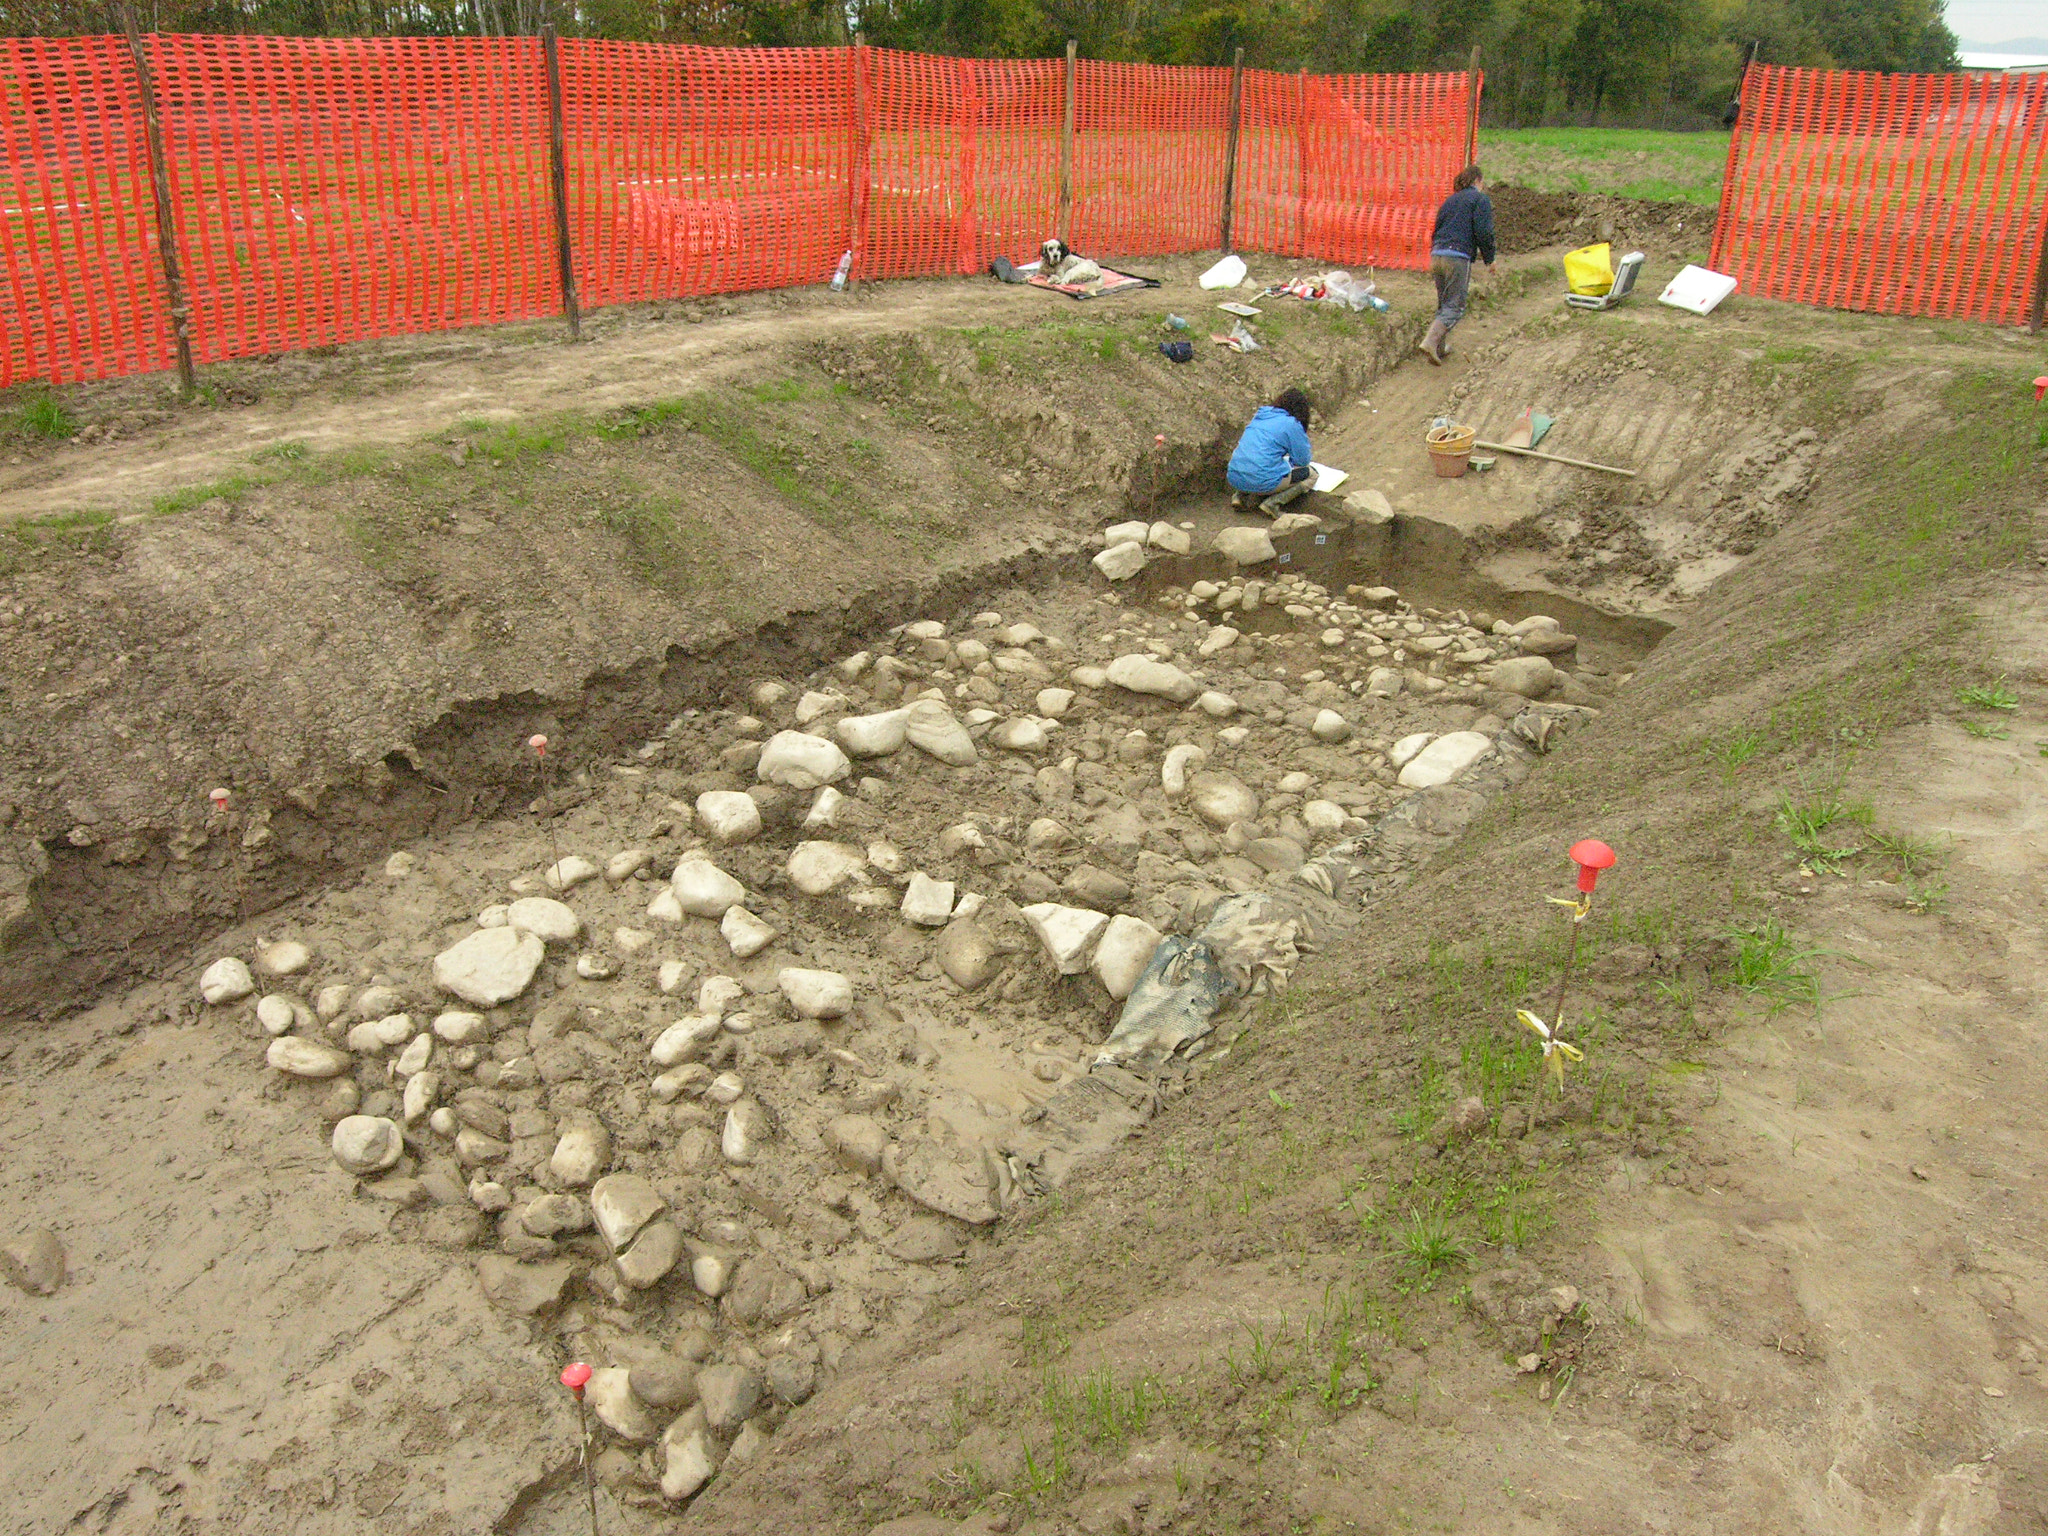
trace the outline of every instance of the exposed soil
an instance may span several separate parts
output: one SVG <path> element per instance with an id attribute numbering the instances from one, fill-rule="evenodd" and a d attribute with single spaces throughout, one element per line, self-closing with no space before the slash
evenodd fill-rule
<path id="1" fill-rule="evenodd" d="M 1686 203 L 1651 202 L 1594 193 L 1554 193 L 1537 191 L 1511 183 L 1495 183 L 1488 188 L 1495 205 L 1500 250 L 1509 254 L 1521 254 L 1557 246 L 1574 248 L 1598 242 L 1612 243 L 1617 257 L 1630 250 L 1641 250 L 1651 257 L 1703 263 L 1712 244 L 1717 217 L 1715 208 Z"/>
<path id="2" fill-rule="evenodd" d="M 19 1008 L 62 1007 L 151 966 L 196 935 L 322 882 L 411 838 L 535 794 L 525 738 L 546 732 L 571 766 L 638 744 L 685 706 L 726 697 L 738 684 L 848 651 L 881 623 L 957 604 L 962 590 L 1011 576 L 1047 576 L 1101 513 L 1213 478 L 1250 407 L 1292 380 L 1339 399 L 1403 347 L 1412 328 L 1319 313 L 1274 317 L 1265 351 L 1241 358 L 1212 347 L 1185 369 L 1158 355 L 1168 292 L 1085 304 L 990 283 L 958 286 L 937 309 L 882 291 L 881 313 L 831 309 L 766 341 L 762 315 L 743 315 L 708 367 L 709 329 L 670 322 L 654 347 L 624 318 L 587 348 L 543 348 L 533 379 L 505 376 L 482 395 L 472 363 L 434 362 L 376 412 L 284 391 L 232 448 L 192 426 L 165 466 L 141 443 L 53 461 L 38 506 L 85 506 L 240 462 L 253 483 L 205 482 L 209 499 L 175 516 L 17 526 L 0 581 L 0 682 L 10 705 L 0 732 L 0 826 L 17 851 L 0 870 L 10 940 L 0 963 Z M 245 445 L 266 437 L 318 444 L 345 431 L 332 449 L 250 465 Z M 224 821 L 206 798 L 216 785 L 234 792 Z"/>
<path id="3" fill-rule="evenodd" d="M 1394 327 L 1268 300 L 1260 353 L 1174 368 L 1151 350 L 1166 311 L 1209 313 L 1189 285 L 1071 310 L 984 284 L 878 291 L 867 311 L 748 301 L 718 325 L 624 316 L 588 351 L 480 337 L 520 368 L 437 360 L 352 428 L 346 363 L 239 409 L 317 450 L 176 514 L 21 534 L 4 583 L 11 1029 L 0 1035 L 0 1240 L 41 1224 L 69 1251 L 54 1295 L 0 1289 L 0 1483 L 25 1530 L 585 1530 L 564 1362 L 721 1373 L 767 1394 L 705 1439 L 719 1472 L 687 1505 L 660 1494 L 677 1450 L 599 1430 L 603 1528 L 820 1531 L 2025 1530 L 2048 1524 L 2039 1355 L 2048 1344 L 2048 1270 L 2038 1238 L 2040 874 L 2031 856 L 2048 724 L 2048 593 L 2033 554 L 2040 464 L 2004 380 L 2038 364 L 2017 339 L 1734 302 L 1705 323 L 1643 303 L 1608 316 L 1557 315 L 1547 256 L 1484 294 L 1445 371 L 1413 355 L 1422 286 L 1398 277 Z M 1147 1081 L 1089 1067 L 1119 1007 L 1098 975 L 1056 976 L 1021 910 L 1046 900 L 1112 909 L 1185 934 L 1224 896 L 1281 888 L 1306 855 L 1334 860 L 1345 917 L 1199 1048 Z M 404 1065 L 357 1026 L 445 1009 L 430 963 L 562 856 L 648 855 L 565 895 L 584 931 L 474 1037 Z M 760 740 L 936 690 L 982 742 L 974 765 L 948 769 L 912 750 L 857 765 L 835 825 L 802 827 L 812 794 L 759 790 L 763 834 L 721 846 L 694 815 L 699 794 L 749 788 Z M 1394 509 L 1318 496 L 1271 562 L 1236 572 L 1205 548 L 1234 517 L 1214 491 L 1237 421 L 1286 379 L 1318 393 L 1317 450 Z M 596 1233 L 542 1223 L 588 1194 L 552 1157 L 558 1134 L 597 1121 L 687 1245 L 673 1273 L 635 1289 Z M 174 416 L 180 473 L 159 478 L 140 439 L 40 462 L 46 505 L 134 506 L 233 462 L 218 425 Z M 1592 832 L 1616 845 L 1565 1020 L 1587 1059 L 1549 1089 L 1515 1006 L 1551 1013 L 1568 842 Z M 1418 440 L 1439 413 L 1497 432 L 1526 404 L 1558 417 L 1546 448 L 1639 469 L 1627 482 L 1522 460 L 1439 481 Z M 712 922 L 649 911 L 670 867 L 697 850 L 733 871 L 778 938 L 742 958 Z M 912 869 L 977 894 L 992 974 L 964 986 L 943 941 L 893 915 Z M 283 939 L 311 949 L 268 1026 L 247 998 L 201 1007 L 200 967 Z M 1095 529 L 1128 514 L 1179 528 L 1196 546 L 1115 590 L 1087 569 Z M 1195 745 L 1256 797 L 1250 819 L 1213 826 L 1160 784 L 1171 745 Z M 1172 659 L 1233 706 L 1213 715 L 1068 674 L 1134 652 Z M 402 1118 L 421 1096 L 398 1167 L 351 1178 L 325 1145 L 337 1109 Z M 715 974 L 740 983 L 723 1028 L 667 1083 L 647 1050 Z M 1540 705 L 1492 685 L 1535 612 L 1578 631 Z M 1397 741 L 1462 731 L 1491 743 L 1458 783 L 1416 793 L 1398 781 Z M 845 974 L 857 1005 L 836 1022 L 791 1017 L 777 974 L 789 965 Z M 277 1030 L 349 1047 L 343 1089 L 264 1069 Z M 799 892 L 793 848 L 840 841 L 862 868 L 829 895 Z M 888 1174 L 846 1161 L 845 1113 L 883 1128 Z M 734 1160 L 731 1096 L 763 1115 L 765 1150 Z M 1801 852 L 1779 807 L 1838 809 Z M 1734 928 L 1784 934 L 1772 974 Z M 1046 746 L 998 749 L 994 733 L 1035 720 Z M 1958 701 L 2002 673 L 2012 709 Z M 543 779 L 521 744 L 538 730 L 558 765 Z M 733 1267 L 720 1296 L 693 1263 Z"/>

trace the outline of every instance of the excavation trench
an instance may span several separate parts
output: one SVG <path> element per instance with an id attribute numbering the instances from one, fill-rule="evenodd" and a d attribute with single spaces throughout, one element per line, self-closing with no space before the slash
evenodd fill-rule
<path id="1" fill-rule="evenodd" d="M 1240 571 L 1213 554 L 1153 554 L 1135 580 L 1112 587 L 1089 569 L 1092 546 L 1072 525 L 1041 524 L 939 579 L 879 581 L 809 611 L 558 687 L 503 693 L 450 708 L 348 787 L 285 798 L 230 826 L 133 834 L 117 859 L 104 838 L 46 839 L 33 922 L 63 953 L 21 971 L 23 996 L 52 1013 L 137 982 L 105 1005 L 120 1031 L 195 1042 L 274 1151 L 334 1180 L 333 1125 L 347 1118 L 390 1122 L 392 1161 L 345 1181 L 351 1208 L 375 1211 L 394 1265 L 460 1266 L 417 1333 L 377 1370 L 428 1380 L 482 1338 L 497 1367 L 475 1390 L 501 1427 L 468 1489 L 437 1499 L 505 1529 L 552 1530 L 577 1513 L 559 1420 L 530 1406 L 533 1352 L 617 1371 L 705 1365 L 741 1388 L 721 1419 L 700 1424 L 623 1390 L 605 1424 L 607 1499 L 652 1513 L 676 1507 L 674 1467 L 749 1454 L 868 1340 L 919 1318 L 994 1226 L 1117 1145 L 1232 1039 L 1240 1001 L 1183 1050 L 1102 1062 L 1134 979 L 1101 960 L 1108 919 L 1151 941 L 1197 936 L 1232 901 L 1274 899 L 1244 981 L 1273 988 L 1406 880 L 1598 710 L 1624 706 L 1627 681 L 1670 624 L 1549 584 L 1500 579 L 1491 532 L 1409 509 L 1369 523 L 1324 497 L 1319 527 L 1278 535 L 1273 559 Z M 1127 454 L 1101 472 L 1100 523 L 1135 514 L 1180 526 L 1204 549 L 1224 522 L 1221 431 L 1168 455 Z M 829 788 L 762 778 L 762 752 L 779 732 L 843 741 L 840 724 L 902 711 L 920 698 L 945 711 L 972 754 L 906 746 L 855 758 Z M 512 920 L 512 902 L 558 898 L 569 913 L 522 990 L 491 1004 L 457 1004 L 436 971 L 440 957 Z M 640 1181 L 666 1254 L 597 1231 L 597 1174 Z M 1494 667 L 1534 656 L 1514 627 L 1541 614 L 1553 681 L 1538 699 L 1494 685 Z M 744 895 L 716 916 L 675 903 L 689 865 L 714 864 Z M 201 1007 L 193 962 L 253 961 L 253 989 Z M 1123 658 L 1151 658 L 1188 679 L 1147 694 L 1097 675 Z M 822 1011 L 801 1002 L 803 972 L 844 978 L 851 1003 Z M 287 1037 L 334 1073 L 302 1082 L 272 1052 Z M 758 828 L 728 839 L 710 812 L 749 802 Z M 555 892 L 542 875 L 563 860 L 588 860 L 589 875 Z M 288 1426 L 311 1443 L 332 1431 L 311 1403 Z M 1447 743 L 1458 761 L 1420 778 L 1408 770 Z M 548 735 L 551 776 L 538 774 L 524 742 Z M 1099 921 L 1080 943 L 1057 949 L 1051 930 Z M 296 1322 L 268 1311 L 248 1323 L 289 1336 Z"/>

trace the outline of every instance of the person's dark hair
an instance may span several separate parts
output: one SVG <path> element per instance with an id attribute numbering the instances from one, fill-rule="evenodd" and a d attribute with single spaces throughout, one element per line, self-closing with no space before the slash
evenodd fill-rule
<path id="1" fill-rule="evenodd" d="M 1302 389 L 1291 387 L 1282 391 L 1273 402 L 1274 406 L 1294 417 L 1306 431 L 1309 427 L 1313 404 L 1309 396 Z"/>
<path id="2" fill-rule="evenodd" d="M 1454 178 L 1454 190 L 1462 191 L 1470 188 L 1483 179 L 1483 171 L 1477 163 L 1466 165 Z"/>

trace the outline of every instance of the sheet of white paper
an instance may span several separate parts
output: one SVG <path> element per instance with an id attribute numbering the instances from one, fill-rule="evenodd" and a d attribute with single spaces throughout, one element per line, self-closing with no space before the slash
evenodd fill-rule
<path id="1" fill-rule="evenodd" d="M 1737 287 L 1737 279 L 1694 265 L 1688 265 L 1675 276 L 1660 295 L 1661 303 L 1703 316 L 1708 314 Z"/>
<path id="2" fill-rule="evenodd" d="M 1315 473 L 1313 490 L 1320 493 L 1326 493 L 1334 490 L 1349 478 L 1348 472 L 1313 461 L 1310 466 Z"/>

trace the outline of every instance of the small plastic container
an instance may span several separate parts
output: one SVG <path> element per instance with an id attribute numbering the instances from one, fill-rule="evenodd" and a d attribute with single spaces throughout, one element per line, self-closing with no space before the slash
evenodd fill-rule
<path id="1" fill-rule="evenodd" d="M 1460 478 L 1465 475 L 1476 440 L 1476 430 L 1454 424 L 1431 428 L 1425 437 L 1434 472 L 1438 478 Z"/>

